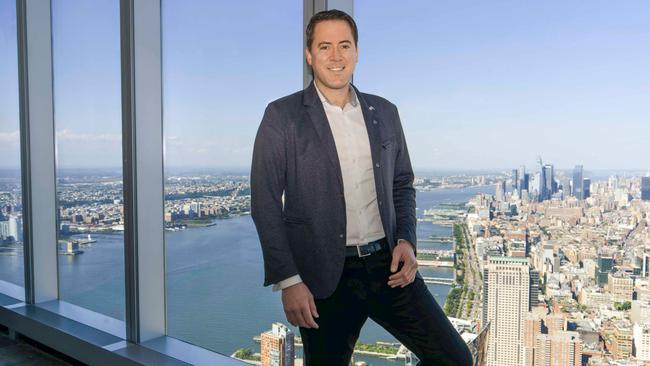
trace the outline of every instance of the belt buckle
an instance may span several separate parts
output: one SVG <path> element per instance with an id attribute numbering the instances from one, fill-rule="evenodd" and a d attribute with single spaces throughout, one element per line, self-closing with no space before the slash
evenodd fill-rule
<path id="1" fill-rule="evenodd" d="M 360 250 L 361 245 L 357 245 L 359 246 L 356 246 L 358 254 L 358 255 L 360 258 L 368 256 L 372 254 L 371 252 L 367 252 L 367 253 L 362 255 L 361 252 L 361 248 Z M 367 246 L 367 244 L 363 245 L 366 246 Z"/>

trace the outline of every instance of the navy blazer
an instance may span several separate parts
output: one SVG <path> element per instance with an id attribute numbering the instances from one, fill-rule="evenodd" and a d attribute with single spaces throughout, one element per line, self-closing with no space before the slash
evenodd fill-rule
<path id="1" fill-rule="evenodd" d="M 267 107 L 255 138 L 251 174 L 251 212 L 261 243 L 265 272 L 264 287 L 298 274 L 316 299 L 326 298 L 334 292 L 341 276 L 345 259 L 346 237 L 346 215 L 342 176 L 334 139 L 321 101 L 312 82 L 306 89 L 272 102 Z M 403 131 L 396 106 L 381 97 L 359 92 L 355 87 L 369 136 L 378 204 L 382 224 L 392 252 L 398 238 L 406 239 L 416 246 L 416 227 L 414 177 Z"/>

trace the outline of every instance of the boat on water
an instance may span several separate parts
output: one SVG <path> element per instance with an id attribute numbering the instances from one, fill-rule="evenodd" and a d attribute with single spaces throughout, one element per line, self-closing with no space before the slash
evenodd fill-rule
<path id="1" fill-rule="evenodd" d="M 83 254 L 84 252 L 83 250 L 79 249 L 79 242 L 75 241 L 61 240 L 59 240 L 58 245 L 58 254 L 61 255 L 75 256 L 76 255 Z"/>

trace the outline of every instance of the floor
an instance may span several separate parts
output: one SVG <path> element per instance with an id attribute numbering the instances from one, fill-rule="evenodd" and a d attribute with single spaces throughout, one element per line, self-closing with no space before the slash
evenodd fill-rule
<path id="1" fill-rule="evenodd" d="M 5 333 L 0 330 L 0 366 L 37 366 L 70 366 L 71 364 L 63 361 L 31 345 L 26 343 L 22 340 L 13 340 Z"/>

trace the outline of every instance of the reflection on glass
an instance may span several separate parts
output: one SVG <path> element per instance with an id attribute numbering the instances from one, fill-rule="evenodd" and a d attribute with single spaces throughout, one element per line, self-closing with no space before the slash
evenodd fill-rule
<path id="1" fill-rule="evenodd" d="M 260 245 L 250 215 L 250 191 L 248 179 L 254 138 L 266 105 L 273 100 L 302 88 L 302 0 L 277 2 L 270 6 L 266 1 L 226 2 L 164 0 L 162 13 L 163 45 L 163 95 L 165 142 L 165 225 L 168 325 L 170 335 L 228 355 L 244 347 L 259 353 L 260 345 L 253 339 L 277 321 L 286 322 L 278 294 L 262 287 L 263 269 Z"/>
<path id="2" fill-rule="evenodd" d="M 12 1 L 2 1 L 0 5 L 0 281 L 6 281 L 15 285 L 24 286 L 23 232 L 21 182 L 20 169 L 19 106 L 16 21 L 16 3 Z"/>
<path id="3" fill-rule="evenodd" d="M 57 161 L 58 241 L 60 299 L 118 319 L 124 320 L 123 196 L 122 191 L 121 150 L 120 53 L 119 0 L 88 1 L 54 0 L 52 4 L 54 93 Z"/>

